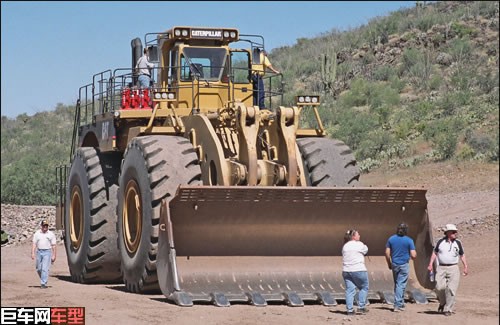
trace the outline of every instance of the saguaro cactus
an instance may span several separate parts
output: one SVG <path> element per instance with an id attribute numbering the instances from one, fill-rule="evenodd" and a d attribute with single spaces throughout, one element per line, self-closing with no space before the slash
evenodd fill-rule
<path id="1" fill-rule="evenodd" d="M 336 78 L 337 64 L 337 55 L 336 51 L 332 48 L 332 49 L 327 50 L 325 54 L 322 54 L 321 59 L 321 78 L 324 88 L 325 93 L 329 91 L 331 92 L 333 91 L 334 83 Z"/>

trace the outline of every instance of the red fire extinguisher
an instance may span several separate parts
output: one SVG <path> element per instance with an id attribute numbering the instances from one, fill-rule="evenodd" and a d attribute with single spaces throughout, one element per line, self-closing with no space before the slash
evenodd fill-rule
<path id="1" fill-rule="evenodd" d="M 149 89 L 145 88 L 147 89 L 142 89 L 141 106 L 143 108 L 150 108 L 150 104 Z"/>
<path id="2" fill-rule="evenodd" d="M 139 90 L 137 89 L 135 89 L 131 91 L 131 107 L 134 108 L 139 108 L 139 103 L 140 105 L 139 99 L 140 101 L 139 94 Z"/>
<path id="3" fill-rule="evenodd" d="M 130 108 L 130 88 L 124 88 L 123 90 L 122 88 L 121 105 L 122 109 L 125 109 Z"/>

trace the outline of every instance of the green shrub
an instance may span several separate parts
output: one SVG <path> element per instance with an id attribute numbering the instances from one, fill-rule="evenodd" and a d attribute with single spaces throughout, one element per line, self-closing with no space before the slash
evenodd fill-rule
<path id="1" fill-rule="evenodd" d="M 445 160 L 453 157 L 458 141 L 457 136 L 452 132 L 447 133 L 441 133 L 434 137 L 432 142 L 434 143 L 433 147 L 439 154 L 440 160 Z"/>
<path id="2" fill-rule="evenodd" d="M 468 38 L 460 38 L 456 39 L 450 40 L 448 52 L 453 57 L 454 61 L 461 62 L 462 62 L 471 58 L 470 57 L 472 53 L 472 46 Z"/>
<path id="3" fill-rule="evenodd" d="M 466 144 L 457 152 L 456 157 L 459 160 L 469 160 L 473 159 L 476 154 L 473 148 L 472 148 L 468 145 Z"/>
<path id="4" fill-rule="evenodd" d="M 378 67 L 373 73 L 373 77 L 375 80 L 382 81 L 389 81 L 390 78 L 397 75 L 396 71 L 395 70 L 392 66 L 386 65 L 385 65 Z"/>
<path id="5" fill-rule="evenodd" d="M 407 48 L 409 49 L 405 49 L 402 55 L 402 72 L 409 72 L 412 67 L 423 60 L 423 54 L 417 49 L 411 48 Z"/>
<path id="6" fill-rule="evenodd" d="M 493 150 L 495 145 L 495 141 L 490 136 L 479 133 L 473 132 L 466 140 L 467 144 L 476 152 L 485 154 Z"/>
<path id="7" fill-rule="evenodd" d="M 487 94 L 491 92 L 497 87 L 499 87 L 499 72 L 494 73 L 490 70 L 485 74 L 478 74 L 476 78 L 479 89 L 484 93 Z"/>
<path id="8" fill-rule="evenodd" d="M 377 129 L 369 133 L 368 135 L 359 145 L 359 147 L 356 151 L 356 157 L 361 160 L 369 158 L 376 158 L 382 151 L 387 151 L 392 144 L 394 140 L 393 136 L 389 132 L 381 129 Z"/>
<path id="9" fill-rule="evenodd" d="M 486 18 L 493 18 L 498 17 L 498 2 L 494 1 L 475 1 L 473 5 L 477 7 L 477 14 L 482 16 Z M 498 24 L 498 19 L 497 22 Z"/>
<path id="10" fill-rule="evenodd" d="M 473 36 L 477 35 L 477 31 L 475 28 L 471 27 L 459 22 L 453 22 L 451 25 L 451 29 L 461 38 Z"/>
<path id="11" fill-rule="evenodd" d="M 401 120 L 394 126 L 394 133 L 396 138 L 399 139 L 406 139 L 411 133 L 413 129 L 414 125 L 414 123 L 410 120 L 406 118 Z"/>
<path id="12" fill-rule="evenodd" d="M 329 133 L 335 138 L 343 140 L 346 144 L 350 146 L 352 150 L 357 150 L 362 140 L 366 138 L 368 133 L 377 127 L 377 121 L 374 120 L 371 114 L 353 109 L 343 108 L 337 111 L 335 125 L 329 128 Z"/>
<path id="13" fill-rule="evenodd" d="M 453 157 L 458 141 L 458 134 L 463 128 L 463 123 L 459 118 L 445 118 L 434 121 L 428 124 L 423 133 L 425 139 L 430 141 L 435 152 L 433 153 L 436 160 L 445 160 Z"/>
<path id="14" fill-rule="evenodd" d="M 455 114 L 461 107 L 470 103 L 471 99 L 471 95 L 469 91 L 456 91 L 456 92 L 444 94 L 440 99 L 436 101 L 436 105 L 441 111 L 443 116 L 451 116 Z"/>
<path id="15" fill-rule="evenodd" d="M 368 104 L 368 93 L 367 82 L 361 78 L 357 78 L 352 81 L 349 91 L 341 96 L 339 100 L 342 107 L 346 107 L 347 108 L 364 106 Z"/>
<path id="16" fill-rule="evenodd" d="M 427 100 L 422 100 L 424 101 L 419 101 L 411 104 L 408 108 L 406 114 L 411 117 L 411 121 L 415 123 L 427 120 L 431 117 L 436 110 L 436 104 Z"/>
<path id="17" fill-rule="evenodd" d="M 437 33 L 432 35 L 431 40 L 434 46 L 434 47 L 438 47 L 441 44 L 445 42 L 445 39 L 443 35 L 439 33 Z"/>
<path id="18" fill-rule="evenodd" d="M 381 166 L 381 162 L 377 160 L 371 158 L 367 158 L 367 159 L 359 161 L 358 163 L 358 167 L 359 167 L 361 173 L 367 173 Z"/>
<path id="19" fill-rule="evenodd" d="M 416 166 L 423 162 L 424 160 L 422 156 L 414 156 L 416 157 L 411 157 L 404 160 L 403 162 L 403 166 L 407 168 L 415 167 Z"/>
<path id="20" fill-rule="evenodd" d="M 430 90 L 438 90 L 441 86 L 443 84 L 443 80 L 442 76 L 436 74 L 434 75 L 433 75 L 429 81 L 428 86 Z"/>
<path id="21" fill-rule="evenodd" d="M 372 83 L 368 84 L 366 93 L 368 97 L 368 103 L 372 109 L 376 109 L 382 106 L 392 107 L 393 106 L 399 105 L 400 100 L 399 93 L 394 89 L 389 84 L 381 82 Z"/>
<path id="22" fill-rule="evenodd" d="M 451 84 L 454 88 L 458 90 L 469 91 L 472 87 L 476 81 L 475 80 L 477 79 L 475 79 L 477 75 L 475 71 L 468 69 L 463 68 L 459 68 L 452 73 L 450 78 Z"/>
<path id="23" fill-rule="evenodd" d="M 401 92 L 407 84 L 406 81 L 400 78 L 399 77 L 399 76 L 394 75 L 389 78 L 390 86 L 399 93 L 401 93 Z"/>

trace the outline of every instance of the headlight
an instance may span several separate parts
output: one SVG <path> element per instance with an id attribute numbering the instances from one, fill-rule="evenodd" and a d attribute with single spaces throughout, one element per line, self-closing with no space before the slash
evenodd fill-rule
<path id="1" fill-rule="evenodd" d="M 167 99 L 167 93 L 162 93 L 161 95 L 162 99 Z"/>
<path id="2" fill-rule="evenodd" d="M 186 30 L 182 30 L 182 36 L 187 37 L 188 35 L 188 31 Z"/>
<path id="3" fill-rule="evenodd" d="M 302 102 L 300 103 L 304 102 L 304 97 L 302 96 L 299 97 L 299 102 Z"/>
<path id="4" fill-rule="evenodd" d="M 307 102 L 307 103 L 311 102 L 311 98 L 308 96 L 305 97 L 305 102 Z"/>
<path id="5" fill-rule="evenodd" d="M 235 33 L 234 31 L 230 33 L 231 38 L 236 38 L 236 31 Z"/>
<path id="6" fill-rule="evenodd" d="M 155 93 L 154 96 L 155 99 L 160 99 L 161 98 L 161 94 L 159 93 Z"/>
<path id="7" fill-rule="evenodd" d="M 316 97 L 312 97 L 312 103 L 317 103 L 318 102 L 318 98 Z"/>
<path id="8" fill-rule="evenodd" d="M 174 93 L 168 93 L 168 99 L 174 99 L 175 97 Z"/>
<path id="9" fill-rule="evenodd" d="M 224 31 L 223 36 L 226 38 L 230 37 L 229 36 L 229 32 L 228 31 Z"/>
<path id="10" fill-rule="evenodd" d="M 175 36 L 180 36 L 181 35 L 181 31 L 179 30 L 175 30 L 174 33 Z"/>
<path id="11" fill-rule="evenodd" d="M 120 112 L 119 111 L 115 111 L 114 114 L 114 115 L 117 119 L 120 115 Z"/>

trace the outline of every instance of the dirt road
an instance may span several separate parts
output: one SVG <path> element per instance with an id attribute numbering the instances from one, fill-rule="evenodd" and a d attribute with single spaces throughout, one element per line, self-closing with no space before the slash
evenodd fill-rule
<path id="1" fill-rule="evenodd" d="M 86 307 L 86 324 L 157 324 L 162 323 L 185 324 L 312 324 L 340 323 L 403 324 L 437 324 L 452 320 L 454 324 L 499 324 L 499 267 L 498 190 L 498 165 L 492 169 L 496 175 L 485 173 L 484 181 L 473 187 L 479 174 L 457 179 L 456 170 L 448 173 L 445 180 L 454 183 L 453 192 L 440 191 L 441 180 L 428 173 L 418 179 L 430 185 L 429 212 L 434 226 L 438 227 L 452 221 L 459 226 L 459 237 L 463 242 L 469 266 L 469 275 L 461 279 L 455 314 L 448 318 L 437 313 L 438 302 L 432 301 L 428 304 L 407 304 L 407 310 L 401 313 L 393 313 L 388 304 L 372 303 L 369 307 L 370 311 L 367 315 L 350 317 L 345 316 L 345 305 L 341 303 L 335 307 L 326 307 L 319 305 L 310 305 L 294 308 L 281 304 L 272 304 L 264 308 L 240 304 L 235 304 L 228 308 L 220 308 L 210 305 L 199 304 L 185 308 L 171 304 L 161 295 L 139 295 L 126 292 L 123 285 L 81 285 L 70 282 L 63 245 L 58 246 L 58 259 L 52 267 L 48 290 L 39 289 L 39 280 L 30 257 L 30 246 L 25 244 L 1 248 L 1 306 L 62 307 Z M 370 175 L 367 180 L 373 184 L 380 183 L 379 175 Z M 440 236 L 435 229 L 434 236 Z"/>

